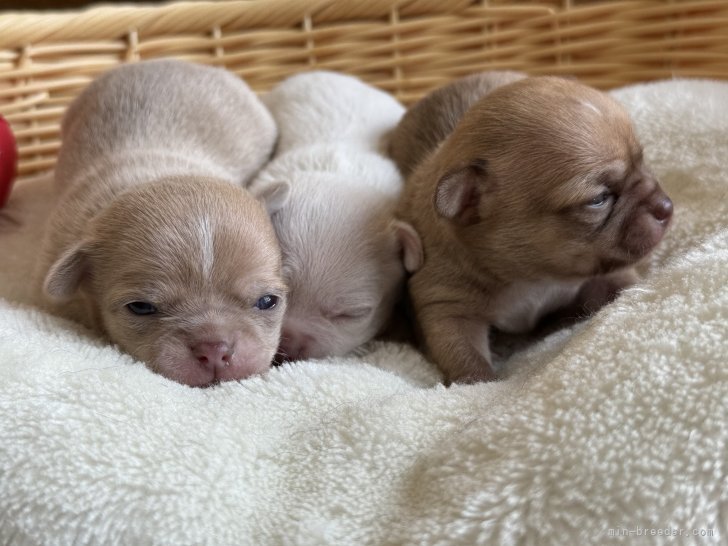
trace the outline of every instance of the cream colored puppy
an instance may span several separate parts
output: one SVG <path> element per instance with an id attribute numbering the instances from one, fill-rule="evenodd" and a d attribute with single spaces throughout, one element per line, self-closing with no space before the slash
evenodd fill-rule
<path id="1" fill-rule="evenodd" d="M 176 61 L 152 61 L 120 67 L 95 80 L 71 105 L 64 120 L 55 181 L 61 193 L 44 240 L 43 291 L 60 311 L 78 295 L 83 302 L 85 324 L 104 332 L 113 342 L 163 376 L 193 386 L 243 378 L 268 369 L 277 348 L 285 305 L 286 287 L 282 278 L 280 250 L 266 208 L 240 185 L 248 181 L 269 157 L 276 137 L 275 123 L 262 104 L 241 80 L 222 70 Z"/>
<path id="2" fill-rule="evenodd" d="M 491 326 L 506 332 L 528 332 L 546 314 L 568 307 L 571 314 L 591 313 L 614 297 L 620 288 L 634 281 L 633 264 L 644 257 L 660 242 L 672 215 L 672 204 L 643 160 L 642 150 L 626 111 L 608 95 L 573 81 L 550 77 L 524 78 L 493 90 L 467 110 L 450 135 L 434 149 L 409 178 L 398 209 L 399 217 L 413 224 L 424 246 L 424 263 L 409 280 L 409 293 L 424 347 L 449 380 L 465 382 L 494 379 L 488 336 Z"/>
<path id="3" fill-rule="evenodd" d="M 314 358 L 347 353 L 375 336 L 385 325 L 402 290 L 406 267 L 412 269 L 418 261 L 419 246 L 416 235 L 410 226 L 393 218 L 394 208 L 402 187 L 402 181 L 395 165 L 380 152 L 382 137 L 396 126 L 404 110 L 392 97 L 352 77 L 326 72 L 312 72 L 288 78 L 264 98 L 279 127 L 280 137 L 275 157 L 256 179 L 251 188 L 273 194 L 278 183 L 290 183 L 291 189 L 287 202 L 272 217 L 282 250 L 284 276 L 291 290 L 284 323 L 280 351 L 284 359 Z"/>

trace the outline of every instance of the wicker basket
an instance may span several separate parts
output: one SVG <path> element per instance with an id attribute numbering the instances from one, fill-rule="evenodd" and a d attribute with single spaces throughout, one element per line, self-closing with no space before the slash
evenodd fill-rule
<path id="1" fill-rule="evenodd" d="M 121 63 L 161 57 L 174 57 L 225 67 L 244 77 L 255 90 L 263 91 L 290 74 L 318 67 L 354 74 L 410 103 L 432 88 L 464 74 L 483 69 L 512 68 L 535 74 L 569 74 L 602 89 L 634 82 L 678 76 L 728 78 L 728 1 L 656 1 L 580 2 L 576 0 L 525 2 L 448 0 L 255 0 L 176 3 L 153 7 L 98 7 L 79 12 L 49 13 L 7 13 L 0 16 L 0 113 L 11 122 L 18 140 L 20 156 L 19 174 L 24 177 L 52 167 L 59 144 L 59 123 L 65 107 L 94 76 Z"/>

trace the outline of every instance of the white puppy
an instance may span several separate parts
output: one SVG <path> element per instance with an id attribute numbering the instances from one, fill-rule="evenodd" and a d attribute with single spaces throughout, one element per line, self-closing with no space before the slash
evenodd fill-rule
<path id="1" fill-rule="evenodd" d="M 106 334 L 113 342 L 163 375 L 188 385 L 203 385 L 222 380 L 239 379 L 267 369 L 277 349 L 284 310 L 286 287 L 281 275 L 280 250 L 266 208 L 242 187 L 269 158 L 276 138 L 275 123 L 263 105 L 242 81 L 226 71 L 177 61 L 152 61 L 119 67 L 94 81 L 69 108 L 62 127 L 63 141 L 56 170 L 56 184 L 60 193 L 44 242 L 45 258 L 42 263 L 43 291 L 60 312 L 80 294 L 86 324 Z"/>
<path id="2" fill-rule="evenodd" d="M 274 194 L 279 183 L 289 183 L 291 187 L 287 202 L 272 216 L 283 254 L 283 272 L 290 291 L 280 346 L 281 356 L 286 359 L 315 358 L 346 353 L 374 337 L 386 324 L 403 287 L 405 271 L 415 269 L 421 259 L 418 236 L 409 225 L 394 219 L 393 213 L 403 182 L 394 163 L 383 155 L 382 137 L 394 128 L 405 111 L 394 98 L 352 77 L 326 72 L 312 72 L 291 77 L 274 88 L 264 99 L 279 127 L 279 142 L 274 159 L 258 176 L 251 187 L 254 191 Z"/>

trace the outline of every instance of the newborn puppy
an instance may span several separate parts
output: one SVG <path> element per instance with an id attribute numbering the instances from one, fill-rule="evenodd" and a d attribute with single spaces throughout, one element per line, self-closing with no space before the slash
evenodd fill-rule
<path id="1" fill-rule="evenodd" d="M 282 358 L 292 360 L 345 354 L 375 336 L 386 323 L 403 287 L 405 267 L 413 268 L 420 248 L 411 226 L 394 220 L 393 213 L 403 183 L 396 166 L 379 152 L 381 137 L 396 125 L 404 111 L 401 105 L 390 96 L 351 77 L 327 72 L 311 72 L 286 79 L 264 98 L 278 125 L 280 133 L 276 156 L 253 183 L 252 188 L 267 194 L 276 194 L 276 184 L 288 182 L 291 188 L 287 202 L 271 217 L 283 251 L 283 271 L 290 293 L 282 334 L 280 351 Z"/>
<path id="2" fill-rule="evenodd" d="M 389 154 L 395 162 L 403 175 L 407 178 L 419 164 L 446 138 L 450 135 L 466 111 L 481 98 L 500 86 L 525 78 L 526 74 L 513 71 L 490 71 L 470 75 L 459 79 L 430 93 L 407 110 L 390 137 Z"/>
<path id="3" fill-rule="evenodd" d="M 495 89 L 470 108 L 450 135 L 415 171 L 408 181 L 398 209 L 399 217 L 413 224 L 423 241 L 424 263 L 410 279 L 409 294 L 426 350 L 450 381 L 469 382 L 494 379 L 489 344 L 489 329 L 493 326 L 505 332 L 528 332 L 544 314 L 569 306 L 591 312 L 614 297 L 618 290 L 635 279 L 630 266 L 647 255 L 661 239 L 672 216 L 672 204 L 643 160 L 642 151 L 626 111 L 608 95 L 573 81 L 551 77 L 526 78 Z"/>
<path id="4" fill-rule="evenodd" d="M 218 381 L 240 379 L 268 369 L 277 348 L 284 311 L 286 287 L 281 275 L 280 251 L 266 208 L 240 185 L 249 180 L 270 155 L 276 136 L 275 122 L 243 81 L 222 70 L 176 61 L 153 61 L 119 67 L 96 80 L 73 102 L 64 120 L 55 181 L 61 194 L 46 232 L 43 291 L 60 311 L 78 294 L 83 302 L 84 323 L 103 332 L 122 349 L 166 377 L 196 387 Z"/>

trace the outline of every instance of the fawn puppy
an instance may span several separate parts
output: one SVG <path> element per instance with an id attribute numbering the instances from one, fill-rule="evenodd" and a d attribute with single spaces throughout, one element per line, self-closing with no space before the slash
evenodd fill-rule
<path id="1" fill-rule="evenodd" d="M 289 183 L 290 191 L 287 202 L 271 216 L 283 252 L 283 271 L 290 293 L 281 339 L 280 354 L 281 359 L 293 360 L 345 354 L 375 336 L 385 325 L 402 291 L 406 268 L 413 268 L 419 252 L 417 236 L 409 225 L 394 219 L 394 209 L 402 187 L 402 180 L 394 163 L 382 153 L 382 138 L 395 127 L 405 110 L 395 99 L 355 78 L 328 72 L 311 72 L 292 77 L 282 82 L 263 99 L 275 119 L 281 133 L 274 158 L 258 176 L 251 187 L 266 194 L 275 194 L 277 183 Z"/>
<path id="2" fill-rule="evenodd" d="M 219 381 L 240 379 L 268 369 L 276 350 L 285 306 L 286 286 L 281 274 L 281 253 L 265 206 L 242 187 L 269 158 L 276 138 L 276 125 L 264 106 L 242 81 L 226 71 L 177 61 L 151 61 L 116 68 L 94 81 L 71 105 L 62 123 L 62 143 L 55 174 L 59 197 L 47 230 L 41 269 L 43 292 L 60 313 L 74 300 L 82 300 L 83 321 L 160 374 L 189 386 L 203 386 Z"/>
<path id="3" fill-rule="evenodd" d="M 443 371 L 448 382 L 471 382 L 494 379 L 489 343 L 491 326 L 506 332 L 527 332 L 546 314 L 565 308 L 590 313 L 614 298 L 618 290 L 636 280 L 632 267 L 660 242 L 672 216 L 672 203 L 646 164 L 627 112 L 610 96 L 574 81 L 552 77 L 522 78 L 492 90 L 464 112 L 449 136 L 440 141 L 409 177 L 398 208 L 398 217 L 412 224 L 421 238 L 425 259 L 409 280 L 409 295 L 425 350 Z M 429 128 L 432 119 L 420 119 Z"/>

